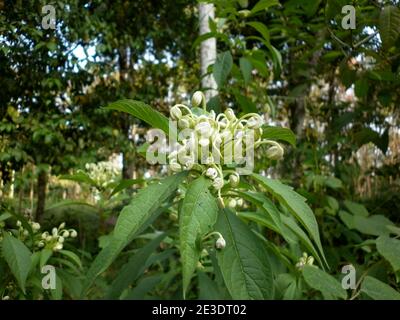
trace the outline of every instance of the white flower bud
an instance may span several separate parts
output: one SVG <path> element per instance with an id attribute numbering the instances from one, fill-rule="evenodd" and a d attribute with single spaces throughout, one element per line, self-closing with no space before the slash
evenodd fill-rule
<path id="1" fill-rule="evenodd" d="M 65 240 L 61 235 L 58 239 L 59 244 L 60 243 L 64 243 L 64 239 Z"/>
<path id="2" fill-rule="evenodd" d="M 231 108 L 227 108 L 224 113 L 226 116 L 228 120 L 233 121 L 231 120 L 236 120 L 236 117 L 234 112 Z"/>
<path id="3" fill-rule="evenodd" d="M 54 227 L 52 230 L 52 234 L 53 236 L 57 236 L 58 234 L 58 229 Z"/>
<path id="4" fill-rule="evenodd" d="M 202 138 L 199 140 L 199 144 L 204 147 L 208 146 L 210 143 L 209 139 L 207 138 Z"/>
<path id="5" fill-rule="evenodd" d="M 242 198 L 240 198 L 237 200 L 237 204 L 239 207 L 243 206 L 243 202 L 244 203 Z"/>
<path id="6" fill-rule="evenodd" d="M 32 228 L 34 231 L 38 231 L 40 228 L 41 227 L 39 223 L 35 222 L 32 224 Z"/>
<path id="7" fill-rule="evenodd" d="M 63 231 L 62 235 L 64 238 L 68 238 L 70 234 L 69 233 L 66 229 L 65 231 Z"/>
<path id="8" fill-rule="evenodd" d="M 193 95 L 191 101 L 191 103 L 193 107 L 197 107 L 201 105 L 203 101 L 204 97 L 204 94 L 200 91 L 196 91 Z"/>
<path id="9" fill-rule="evenodd" d="M 314 261 L 314 257 L 310 256 L 307 258 L 306 264 L 311 265 L 313 265 Z"/>
<path id="10" fill-rule="evenodd" d="M 23 233 L 24 236 L 28 236 L 29 234 L 28 230 L 24 230 Z"/>
<path id="11" fill-rule="evenodd" d="M 66 225 L 65 222 L 64 222 L 60 224 L 59 228 L 60 230 L 65 228 Z"/>
<path id="12" fill-rule="evenodd" d="M 211 126 L 209 122 L 204 121 L 199 123 L 195 126 L 195 131 L 199 133 L 202 138 L 207 138 L 211 136 L 213 131 Z"/>
<path id="13" fill-rule="evenodd" d="M 278 160 L 282 159 L 284 152 L 283 148 L 278 144 L 278 145 L 271 146 L 266 152 L 267 159 L 268 158 L 272 160 Z"/>
<path id="14" fill-rule="evenodd" d="M 226 246 L 226 242 L 225 240 L 221 235 L 217 240 L 215 244 L 216 248 L 219 249 L 224 249 Z"/>
<path id="15" fill-rule="evenodd" d="M 75 230 L 71 230 L 70 235 L 72 238 L 76 238 L 77 236 L 77 232 Z"/>
<path id="16" fill-rule="evenodd" d="M 18 220 L 16 224 L 18 226 L 16 227 L 21 227 L 22 226 L 22 222 Z"/>
<path id="17" fill-rule="evenodd" d="M 45 246 L 43 245 L 45 245 L 43 241 L 41 241 L 38 243 L 38 247 L 40 247 L 41 248 Z"/>
<path id="18" fill-rule="evenodd" d="M 182 113 L 179 107 L 177 106 L 173 106 L 170 110 L 170 115 L 173 120 L 178 120 L 182 117 Z"/>
<path id="19" fill-rule="evenodd" d="M 218 190 L 222 189 L 224 185 L 224 180 L 222 178 L 218 177 L 216 179 L 215 177 L 213 184 L 212 184 L 215 189 Z"/>
<path id="20" fill-rule="evenodd" d="M 218 175 L 218 171 L 214 168 L 208 168 L 206 172 L 206 176 L 212 179 L 213 181 Z"/>
<path id="21" fill-rule="evenodd" d="M 182 170 L 182 168 L 180 164 L 175 161 L 169 163 L 171 164 L 169 165 L 171 170 L 174 172 L 178 172 Z"/>
<path id="22" fill-rule="evenodd" d="M 247 122 L 247 124 L 248 128 L 253 129 L 259 129 L 263 124 L 263 118 L 262 120 L 261 116 L 257 115 L 250 118 Z"/>
<path id="23" fill-rule="evenodd" d="M 218 121 L 220 128 L 224 129 L 225 128 L 228 126 L 228 122 L 227 118 L 225 118 L 221 119 L 220 121 Z"/>
<path id="24" fill-rule="evenodd" d="M 41 236 L 42 239 L 45 240 L 49 234 L 47 233 L 49 232 L 43 232 Z"/>
<path id="25" fill-rule="evenodd" d="M 47 241 L 45 242 L 48 242 L 52 241 L 52 236 L 48 235 L 50 236 L 47 236 L 45 240 Z"/>
<path id="26" fill-rule="evenodd" d="M 188 119 L 184 118 L 180 118 L 182 119 L 179 119 L 178 124 L 179 128 L 183 129 L 188 128 L 190 127 L 190 123 Z"/>
<path id="27" fill-rule="evenodd" d="M 58 243 L 53 247 L 53 251 L 59 251 L 63 249 L 63 244 L 62 243 Z"/>
<path id="28" fill-rule="evenodd" d="M 228 207 L 233 208 L 235 208 L 237 204 L 236 200 L 232 198 L 233 199 L 230 199 L 228 203 Z"/>
<path id="29" fill-rule="evenodd" d="M 238 186 L 240 181 L 240 177 L 238 173 L 234 172 L 236 173 L 232 173 L 229 177 L 229 181 L 231 186 L 234 187 Z"/>

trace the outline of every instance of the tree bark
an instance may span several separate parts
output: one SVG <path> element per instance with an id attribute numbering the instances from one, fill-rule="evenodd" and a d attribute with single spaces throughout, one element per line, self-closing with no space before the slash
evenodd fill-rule
<path id="1" fill-rule="evenodd" d="M 41 222 L 43 218 L 43 215 L 45 207 L 46 192 L 47 180 L 47 172 L 43 169 L 39 171 L 37 185 L 37 205 L 36 209 L 35 220 Z"/>
<path id="2" fill-rule="evenodd" d="M 206 100 L 209 101 L 213 97 L 217 95 L 217 85 L 214 78 L 211 73 L 207 75 L 208 67 L 215 62 L 217 54 L 216 43 L 216 38 L 213 37 L 206 40 L 201 43 L 200 52 L 200 60 L 202 81 L 201 82 L 202 87 L 205 91 Z M 203 3 L 199 3 L 198 7 L 199 11 L 199 19 L 200 35 L 202 35 L 211 32 L 209 25 L 209 19 L 214 19 L 215 13 L 215 9 L 213 4 Z"/>

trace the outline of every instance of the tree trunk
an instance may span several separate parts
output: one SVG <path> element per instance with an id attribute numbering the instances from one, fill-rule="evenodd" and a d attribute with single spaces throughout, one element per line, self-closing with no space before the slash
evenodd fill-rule
<path id="1" fill-rule="evenodd" d="M 202 82 L 201 81 L 202 87 L 205 91 L 205 95 L 208 102 L 212 97 L 217 96 L 217 85 L 214 78 L 211 74 L 207 74 L 208 68 L 210 65 L 214 63 L 217 55 L 216 42 L 216 38 L 213 37 L 206 40 L 201 43 L 200 52 L 200 59 Z M 209 19 L 214 19 L 215 11 L 214 5 L 205 3 L 199 3 L 199 17 L 200 35 L 202 35 L 210 32 Z"/>
<path id="2" fill-rule="evenodd" d="M 35 220 L 41 222 L 43 218 L 43 215 L 45 207 L 46 190 L 47 182 L 47 172 L 43 169 L 39 171 L 37 185 L 37 205 L 36 209 Z"/>

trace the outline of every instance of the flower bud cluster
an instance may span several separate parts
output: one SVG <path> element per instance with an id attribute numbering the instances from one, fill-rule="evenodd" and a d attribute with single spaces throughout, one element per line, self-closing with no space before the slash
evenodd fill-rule
<path id="1" fill-rule="evenodd" d="M 312 256 L 307 256 L 309 255 L 305 252 L 304 251 L 302 258 L 301 256 L 298 262 L 297 262 L 295 266 L 300 270 L 306 265 L 313 265 L 314 261 L 314 257 Z"/>
<path id="2" fill-rule="evenodd" d="M 231 160 L 234 159 L 233 165 L 236 166 L 244 161 L 246 152 L 250 147 L 255 149 L 264 144 L 271 145 L 265 154 L 272 160 L 278 160 L 283 157 L 284 151 L 281 145 L 275 141 L 262 139 L 263 127 L 263 120 L 261 116 L 255 113 L 250 113 L 238 118 L 232 109 L 228 108 L 222 113 L 216 115 L 214 111 L 206 112 L 205 95 L 198 90 L 193 96 L 191 102 L 193 107 L 197 109 L 192 109 L 182 104 L 177 104 L 170 109 L 170 118 L 177 123 L 178 131 L 186 130 L 190 134 L 180 141 L 176 149 L 169 154 L 169 168 L 176 173 L 185 170 L 195 170 L 201 172 L 212 181 L 212 186 L 217 190 L 221 190 L 226 183 L 236 188 L 240 182 L 240 175 L 234 170 L 223 170 L 223 165 L 232 164 Z M 246 137 L 253 136 L 252 145 L 247 145 Z M 204 110 L 198 109 L 201 104 Z"/>
<path id="3" fill-rule="evenodd" d="M 86 172 L 89 176 L 96 184 L 98 186 L 104 188 L 111 183 L 116 182 L 120 174 L 119 169 L 115 167 L 112 162 L 108 161 L 102 161 L 97 163 L 87 163 L 85 166 Z"/>
<path id="4" fill-rule="evenodd" d="M 72 229 L 66 229 L 65 226 L 66 228 L 65 222 L 62 222 L 58 228 L 54 227 L 51 232 L 52 233 L 47 232 L 43 232 L 41 236 L 41 240 L 37 243 L 38 247 L 41 248 L 45 247 L 50 249 L 54 251 L 59 251 L 63 249 L 64 243 L 67 238 L 76 238 L 77 234 L 76 230 Z"/>

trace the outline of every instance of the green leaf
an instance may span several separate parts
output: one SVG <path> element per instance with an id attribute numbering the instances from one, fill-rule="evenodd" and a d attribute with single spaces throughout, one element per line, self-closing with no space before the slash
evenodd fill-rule
<path id="1" fill-rule="evenodd" d="M 279 1 L 277 0 L 259 0 L 251 10 L 251 13 L 254 14 L 260 11 L 265 10 L 272 6 L 279 5 Z"/>
<path id="2" fill-rule="evenodd" d="M 125 300 L 141 300 L 145 299 L 146 294 L 159 284 L 163 279 L 164 275 L 162 274 L 157 274 L 155 275 L 149 276 L 144 278 L 139 281 L 137 285 L 128 292 L 123 298 Z"/>
<path id="3" fill-rule="evenodd" d="M 44 249 L 40 251 L 40 269 L 42 269 L 44 265 L 46 265 L 47 262 L 51 256 L 52 256 L 53 252 L 51 249 L 45 248 Z"/>
<path id="4" fill-rule="evenodd" d="M 244 113 L 257 113 L 258 111 L 255 103 L 253 103 L 250 99 L 245 96 L 244 96 L 239 93 L 235 93 L 235 97 Z"/>
<path id="5" fill-rule="evenodd" d="M 375 300 L 400 300 L 400 293 L 388 285 L 370 276 L 366 276 L 361 285 L 361 292 L 363 292 L 369 296 L 371 298 Z"/>
<path id="6" fill-rule="evenodd" d="M 125 179 L 121 181 L 120 182 L 113 190 L 110 196 L 112 196 L 121 191 L 132 186 L 132 185 L 141 183 L 142 181 L 143 183 L 143 179 Z"/>
<path id="7" fill-rule="evenodd" d="M 389 261 L 392 266 L 394 271 L 396 272 L 396 271 L 400 270 L 400 240 L 388 237 L 389 236 L 380 236 L 376 241 L 377 249 L 378 251 L 385 259 Z"/>
<path id="8" fill-rule="evenodd" d="M 290 144 L 294 147 L 296 146 L 296 137 L 295 135 L 290 129 L 281 127 L 265 126 L 264 124 L 263 128 L 262 126 L 263 130 L 262 138 L 265 139 L 275 140 L 288 142 Z"/>
<path id="9" fill-rule="evenodd" d="M 115 299 L 120 297 L 121 293 L 133 283 L 143 273 L 146 268 L 145 262 L 149 259 L 150 256 L 157 248 L 166 235 L 167 234 L 163 233 L 151 241 L 143 247 L 130 257 L 129 261 L 122 267 L 117 276 L 112 283 L 106 295 L 107 299 Z"/>
<path id="10" fill-rule="evenodd" d="M 266 25 L 260 22 L 254 21 L 252 21 L 252 22 L 245 23 L 250 26 L 256 30 L 261 34 L 264 39 L 265 40 L 269 42 L 270 38 L 269 31 Z"/>
<path id="11" fill-rule="evenodd" d="M 218 211 L 216 200 L 211 194 L 208 188 L 210 185 L 210 180 L 200 176 L 189 185 L 180 209 L 179 216 L 180 249 L 182 262 L 183 282 L 183 291 L 184 297 L 192 276 L 196 268 L 201 252 L 201 241 L 203 236 L 210 232 L 217 219 Z"/>
<path id="12" fill-rule="evenodd" d="M 199 294 L 199 300 L 223 300 L 223 296 L 220 291 L 216 282 L 210 279 L 210 278 L 206 273 L 202 272 L 198 272 Z"/>
<path id="13" fill-rule="evenodd" d="M 364 234 L 377 236 L 384 235 L 388 235 L 390 230 L 386 227 L 394 224 L 388 219 L 382 215 L 373 215 L 369 217 L 357 216 L 353 216 L 353 224 L 355 229 Z"/>
<path id="14" fill-rule="evenodd" d="M 128 99 L 124 99 L 112 103 L 105 108 L 124 112 L 128 113 L 141 120 L 147 123 L 153 128 L 157 128 L 163 130 L 168 136 L 169 132 L 169 121 L 167 117 L 155 110 L 150 106 L 140 101 L 132 100 Z"/>
<path id="15" fill-rule="evenodd" d="M 318 252 L 315 248 L 313 244 L 307 235 L 296 223 L 291 217 L 287 217 L 283 215 L 281 217 L 283 223 L 297 236 L 300 241 L 309 252 L 318 262 L 323 267 L 323 263 Z"/>
<path id="16" fill-rule="evenodd" d="M 4 257 L 12 273 L 15 277 L 21 289 L 25 294 L 25 288 L 26 280 L 30 270 L 31 262 L 31 253 L 27 247 L 18 239 L 14 237 L 9 235 L 7 232 L 3 232 L 2 251 Z"/>
<path id="17" fill-rule="evenodd" d="M 239 61 L 240 69 L 242 73 L 244 81 L 246 85 L 250 82 L 252 74 L 251 75 L 252 69 L 252 64 L 249 59 L 245 58 L 247 57 L 241 57 Z"/>
<path id="18" fill-rule="evenodd" d="M 174 193 L 178 186 L 186 176 L 188 172 L 184 172 L 171 176 L 159 182 L 156 182 L 141 190 L 134 196 L 130 204 L 123 208 L 117 221 L 113 236 L 109 244 L 101 251 L 92 264 L 87 274 L 86 282 L 84 288 L 87 289 L 93 282 L 98 275 L 107 269 L 127 244 L 131 242 L 133 238 L 153 215 L 162 204 L 165 201 Z"/>
<path id="19" fill-rule="evenodd" d="M 61 279 L 56 273 L 56 284 L 55 289 L 51 289 L 50 291 L 52 299 L 55 300 L 61 300 L 63 295 L 63 284 Z"/>
<path id="20" fill-rule="evenodd" d="M 380 14 L 379 21 L 379 31 L 382 41 L 383 46 L 388 49 L 394 45 L 398 38 L 400 34 L 400 10 L 396 6 L 390 5 L 384 7 Z"/>
<path id="21" fill-rule="evenodd" d="M 273 195 L 278 199 L 280 203 L 284 205 L 293 215 L 306 229 L 317 246 L 320 253 L 322 257 L 326 264 L 326 260 L 323 251 L 319 235 L 318 225 L 314 215 L 312 211 L 305 201 L 306 199 L 294 191 L 292 187 L 282 184 L 279 180 L 269 179 L 265 177 L 258 174 L 251 175 L 259 182 Z"/>
<path id="22" fill-rule="evenodd" d="M 305 265 L 303 269 L 303 276 L 307 284 L 311 287 L 321 292 L 325 299 L 333 299 L 337 298 L 346 299 L 347 295 L 346 291 L 342 287 L 339 281 L 332 276 L 318 268 L 314 266 Z"/>
<path id="23" fill-rule="evenodd" d="M 220 268 L 226 285 L 233 299 L 272 299 L 274 295 L 274 290 L 272 270 L 266 250 L 255 234 L 250 230 L 248 226 L 229 210 L 225 209 L 224 211 L 220 212 L 215 229 L 221 233 L 226 242 L 226 248 L 217 251 L 218 264 Z"/>
<path id="24" fill-rule="evenodd" d="M 233 61 L 231 53 L 229 51 L 225 51 L 227 52 L 220 53 L 217 57 L 215 62 L 213 66 L 213 75 L 216 82 L 219 88 L 224 84 L 227 78 L 231 71 L 233 65 Z"/>
<path id="25" fill-rule="evenodd" d="M 82 264 L 80 259 L 78 255 L 77 256 L 74 252 L 67 250 L 60 250 L 59 253 L 67 257 L 73 262 L 80 268 L 82 268 Z"/>
<path id="26" fill-rule="evenodd" d="M 369 215 L 369 214 L 366 208 L 362 205 L 358 203 L 353 202 L 345 199 L 344 204 L 347 208 L 352 214 L 364 217 L 368 217 Z"/>
<path id="27" fill-rule="evenodd" d="M 369 84 L 367 79 L 365 78 L 364 78 L 357 80 L 355 83 L 355 92 L 358 98 L 364 98 L 367 96 L 369 88 Z"/>

